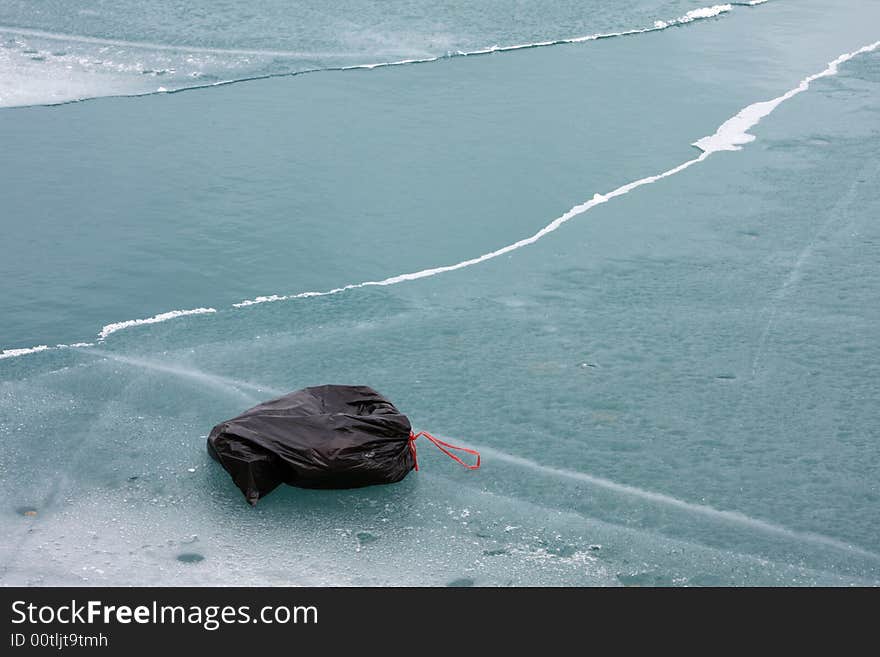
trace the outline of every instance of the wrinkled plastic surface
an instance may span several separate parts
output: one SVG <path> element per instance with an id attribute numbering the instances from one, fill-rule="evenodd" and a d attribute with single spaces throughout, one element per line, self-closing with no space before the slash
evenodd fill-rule
<path id="1" fill-rule="evenodd" d="M 415 466 L 409 443 L 411 423 L 390 401 L 371 388 L 364 386 L 325 385 L 303 389 L 260 404 L 214 427 L 207 440 L 209 454 L 222 464 L 252 506 L 282 483 L 307 488 L 349 488 L 398 482 Z"/>

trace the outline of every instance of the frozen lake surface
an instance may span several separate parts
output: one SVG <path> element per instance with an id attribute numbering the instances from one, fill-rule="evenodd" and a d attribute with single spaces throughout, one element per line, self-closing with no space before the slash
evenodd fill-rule
<path id="1" fill-rule="evenodd" d="M 315 2 L 250 4 L 217 16 L 141 10 L 141 4 L 84 0 L 73 13 L 12 0 L 0 7 L 0 308 L 0 583 L 7 585 L 753 585 L 880 584 L 880 119 L 880 3 L 774 0 L 752 6 L 673 1 L 562 3 L 526 10 L 516 2 L 460 3 L 396 2 L 380 13 L 371 3 L 345 2 L 331 13 Z M 468 472 L 421 443 L 419 470 L 397 485 L 335 492 L 279 488 L 253 509 L 204 449 L 210 427 L 273 395 L 324 383 L 367 384 L 390 398 L 422 430 L 483 451 L 483 469 Z M 427 62 L 300 73 L 413 59 Z M 540 47 L 457 56 L 525 43 Z"/>

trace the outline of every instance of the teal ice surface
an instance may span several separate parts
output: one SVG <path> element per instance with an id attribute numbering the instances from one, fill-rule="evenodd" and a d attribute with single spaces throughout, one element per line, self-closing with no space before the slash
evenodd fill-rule
<path id="1" fill-rule="evenodd" d="M 231 304 L 254 296 L 318 291 L 464 261 L 529 236 L 576 204 L 697 156 L 690 145 L 751 103 L 778 97 L 836 57 L 880 39 L 875 4 L 777 1 L 683 27 L 629 37 L 412 66 L 265 80 L 176 94 L 0 112 L 3 258 L 0 262 L 1 348 L 92 341 L 103 325 L 177 309 L 212 307 L 218 312 L 121 330 L 93 348 L 56 350 L 0 360 L 1 581 L 5 584 L 382 584 L 564 585 L 879 584 L 880 580 L 878 277 L 880 145 L 880 52 L 862 54 L 780 106 L 750 131 L 757 140 L 591 209 L 529 246 L 479 264 L 415 281 L 238 308 Z M 470 473 L 421 444 L 420 469 L 398 485 L 346 491 L 277 490 L 252 510 L 203 447 L 210 426 L 275 393 L 321 383 L 364 383 L 389 396 L 419 427 L 483 451 L 483 469 Z"/>
<path id="2" fill-rule="evenodd" d="M 253 2 L 130 0 L 5 0 L 0 7 L 0 107 L 54 103 L 98 96 L 136 94 L 183 88 L 257 76 L 278 75 L 309 70 L 439 56 L 486 48 L 650 27 L 658 20 L 672 20 L 702 6 L 702 0 L 676 0 L 525 2 L 518 0 L 451 1 L 395 0 L 378 3 L 367 0 L 351 0 L 329 3 L 318 0 L 260 0 Z"/>

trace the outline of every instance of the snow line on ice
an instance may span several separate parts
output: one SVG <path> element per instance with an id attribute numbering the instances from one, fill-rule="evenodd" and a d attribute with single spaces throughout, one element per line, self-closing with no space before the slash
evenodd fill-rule
<path id="1" fill-rule="evenodd" d="M 765 101 L 754 103 L 744 108 L 734 116 L 721 125 L 714 134 L 703 138 L 692 144 L 707 153 L 723 150 L 740 150 L 743 145 L 756 139 L 747 132 L 778 107 L 781 103 L 807 90 L 812 82 L 838 73 L 840 64 L 850 60 L 857 56 L 877 49 L 880 45 L 880 40 L 852 52 L 843 54 L 831 61 L 823 71 L 804 78 L 797 86 L 778 97 Z"/>
<path id="2" fill-rule="evenodd" d="M 607 33 L 595 33 L 590 35 L 503 46 L 496 45 L 470 51 L 454 51 L 448 56 L 467 56 L 488 54 L 498 52 L 504 52 L 566 44 L 581 43 L 596 40 L 641 34 L 663 30 L 673 26 L 686 24 L 697 20 L 711 18 L 732 10 L 732 4 L 721 4 L 692 10 L 677 18 L 666 21 L 656 19 L 651 27 L 633 29 Z M 356 66 L 350 68 L 357 68 L 366 67 L 371 68 L 382 64 L 371 66 Z M 433 61 L 443 57 L 437 57 L 427 61 Z"/>
<path id="3" fill-rule="evenodd" d="M 575 480 L 618 493 L 624 494 L 685 511 L 795 540 L 833 548 L 880 561 L 880 554 L 850 544 L 835 538 L 813 532 L 794 530 L 778 524 L 752 517 L 738 511 L 723 510 L 707 505 L 690 502 L 662 493 L 652 491 L 581 472 L 544 465 L 532 460 L 484 446 L 475 446 L 483 455 L 554 477 Z"/>
<path id="4" fill-rule="evenodd" d="M 354 289 L 373 286 L 387 286 L 428 277 L 464 268 L 490 260 L 536 242 L 573 218 L 615 197 L 624 195 L 637 188 L 676 174 L 704 160 L 716 152 L 740 150 L 743 145 L 756 139 L 747 132 L 757 124 L 783 102 L 808 89 L 812 81 L 838 73 L 841 64 L 857 56 L 880 48 L 880 40 L 852 52 L 843 54 L 831 61 L 823 71 L 806 77 L 794 88 L 782 95 L 771 100 L 759 102 L 748 106 L 726 121 L 713 134 L 692 143 L 702 151 L 699 156 L 658 174 L 627 183 L 605 194 L 596 193 L 591 200 L 575 206 L 530 236 L 491 252 L 454 264 L 401 274 L 377 281 L 365 281 L 323 291 L 310 291 L 287 295 L 260 296 L 232 304 L 235 309 L 271 302 L 331 295 Z M 218 312 L 213 308 L 199 308 L 191 310 L 166 312 L 147 319 L 132 320 L 106 325 L 99 334 L 99 343 L 115 332 L 136 326 L 155 323 L 187 315 Z M 33 348 L 0 350 L 0 358 L 9 358 L 54 349 L 45 345 L 40 345 Z M 62 347 L 91 346 L 87 345 L 58 345 Z"/>
<path id="5" fill-rule="evenodd" d="M 593 198 L 568 210 L 565 214 L 561 215 L 532 235 L 488 253 L 454 264 L 394 276 L 378 281 L 366 281 L 347 285 L 329 290 L 303 292 L 290 295 L 277 295 L 258 297 L 233 304 L 233 307 L 240 308 L 263 303 L 293 299 L 332 295 L 349 290 L 371 286 L 388 286 L 407 281 L 420 279 L 468 267 L 495 258 L 536 242 L 571 219 L 598 205 L 605 203 L 612 198 L 623 195 L 636 188 L 673 175 L 705 159 L 709 153 L 702 153 L 698 156 L 662 173 L 646 177 L 626 184 L 606 194 L 595 194 Z"/>
<path id="6" fill-rule="evenodd" d="M 377 281 L 366 281 L 347 285 L 324 291 L 311 291 L 285 295 L 260 296 L 233 304 L 233 307 L 240 308 L 263 303 L 336 294 L 344 291 L 371 286 L 387 286 L 410 280 L 415 280 L 468 267 L 495 258 L 536 242 L 573 218 L 615 197 L 624 195 L 637 188 L 676 174 L 720 151 L 741 149 L 741 145 L 753 141 L 756 137 L 746 133 L 783 102 L 809 88 L 811 81 L 838 73 L 840 64 L 861 54 L 877 49 L 880 45 L 879 41 L 852 52 L 841 55 L 831 62 L 822 72 L 808 76 L 795 87 L 779 97 L 749 105 L 719 127 L 716 132 L 693 143 L 702 152 L 699 156 L 658 174 L 627 183 L 606 194 L 595 194 L 591 200 L 575 206 L 531 236 L 488 253 L 457 263 L 394 276 Z"/>
<path id="7" fill-rule="evenodd" d="M 156 91 L 128 94 L 111 94 L 104 96 L 91 96 L 52 103 L 38 103 L 29 106 L 46 106 L 63 105 L 101 97 L 138 97 L 166 93 L 174 93 L 280 77 L 289 77 L 312 73 L 366 70 L 416 64 L 424 64 L 456 57 L 477 56 L 559 45 L 580 43 L 605 39 L 630 36 L 659 31 L 697 21 L 716 17 L 733 9 L 732 3 L 714 5 L 692 10 L 677 18 L 666 20 L 655 20 L 652 26 L 612 32 L 502 46 L 498 45 L 467 51 L 451 51 L 442 55 L 342 66 L 329 66 L 223 80 L 206 84 L 191 85 L 170 89 L 159 87 Z M 254 54 L 261 52 L 268 54 L 274 51 L 238 51 L 230 49 L 217 49 L 126 41 L 39 31 L 0 26 L 0 33 L 13 33 L 30 34 L 35 37 L 77 40 L 89 43 L 107 43 L 113 45 L 126 45 L 163 50 L 178 50 L 182 51 Z M 294 56 L 298 53 L 287 51 L 287 56 Z M 276 56 L 283 55 L 286 51 L 277 51 Z"/>
<path id="8" fill-rule="evenodd" d="M 107 337 L 119 331 L 138 326 L 159 323 L 185 316 L 217 313 L 216 308 L 199 308 L 186 310 L 175 310 L 158 314 L 148 318 L 121 321 L 103 326 L 97 337 L 97 343 L 103 343 Z M 69 344 L 58 344 L 54 346 L 40 345 L 28 348 L 21 348 L 0 350 L 0 359 L 10 358 L 47 351 L 93 347 L 96 343 L 90 342 L 77 342 Z"/>
<path id="9" fill-rule="evenodd" d="M 82 342 L 67 344 L 58 344 L 54 346 L 40 345 L 31 348 L 9 349 L 0 351 L 0 359 L 9 358 L 45 351 L 63 349 L 89 347 L 94 346 L 94 343 Z"/>
<path id="10" fill-rule="evenodd" d="M 16 357 L 28 354 L 41 352 L 53 348 L 46 345 L 39 345 L 29 348 L 7 349 L 0 351 L 0 359 Z"/>
<path id="11" fill-rule="evenodd" d="M 110 334 L 135 326 L 158 323 L 184 316 L 196 315 L 203 314 L 216 313 L 216 309 L 201 307 L 188 310 L 175 310 L 158 314 L 149 318 L 129 320 L 108 324 L 103 327 L 98 335 L 98 341 L 103 342 Z"/>

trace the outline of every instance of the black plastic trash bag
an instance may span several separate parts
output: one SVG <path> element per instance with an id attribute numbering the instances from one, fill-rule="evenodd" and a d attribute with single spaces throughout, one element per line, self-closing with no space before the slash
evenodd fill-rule
<path id="1" fill-rule="evenodd" d="M 213 428 L 207 440 L 208 452 L 225 468 L 252 506 L 282 483 L 307 488 L 348 488 L 399 482 L 413 469 L 417 469 L 415 439 L 423 434 L 448 455 L 469 469 L 479 468 L 479 455 L 476 451 L 450 445 L 424 432 L 413 435 L 410 422 L 391 402 L 370 387 L 326 385 L 304 389 L 260 404 Z M 477 455 L 477 465 L 468 465 L 444 447 Z"/>

